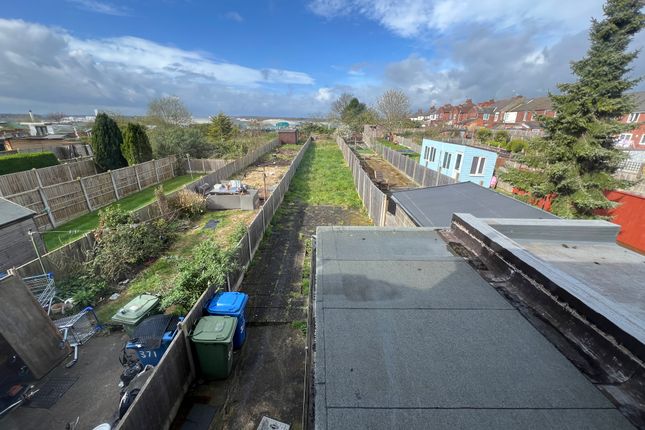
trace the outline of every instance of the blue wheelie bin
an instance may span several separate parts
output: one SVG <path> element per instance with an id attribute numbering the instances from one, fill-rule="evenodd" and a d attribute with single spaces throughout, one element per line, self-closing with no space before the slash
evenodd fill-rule
<path id="1" fill-rule="evenodd" d="M 235 349 L 241 348 L 245 341 L 246 335 L 245 308 L 248 301 L 248 295 L 240 292 L 217 292 L 208 303 L 206 307 L 206 314 L 214 316 L 229 316 L 237 318 L 237 324 L 233 340 L 233 345 Z"/>
<path id="2" fill-rule="evenodd" d="M 156 366 L 172 341 L 178 330 L 177 326 L 178 322 L 182 321 L 183 317 L 168 315 L 154 315 L 141 322 L 135 329 L 132 338 L 127 342 L 125 347 L 126 351 L 133 351 L 143 366 L 150 365 Z"/>

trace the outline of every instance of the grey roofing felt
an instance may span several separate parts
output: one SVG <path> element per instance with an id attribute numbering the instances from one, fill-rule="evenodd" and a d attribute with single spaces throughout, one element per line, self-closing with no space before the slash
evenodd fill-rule
<path id="1" fill-rule="evenodd" d="M 452 255 L 434 230 L 422 228 L 404 229 L 345 227 L 318 227 L 316 252 L 314 380 L 315 428 L 320 429 L 350 429 L 555 428 L 622 429 L 632 426 L 588 380 L 463 260 Z"/>
<path id="2" fill-rule="evenodd" d="M 582 303 L 592 311 L 604 317 L 620 331 L 634 339 L 641 345 L 645 345 L 645 291 L 642 286 L 645 275 L 645 256 L 619 246 L 615 241 L 620 226 L 602 220 L 536 220 L 480 219 L 468 214 L 458 214 L 461 223 L 470 225 L 498 247 L 506 249 L 516 258 L 532 268 Z"/>
<path id="3" fill-rule="evenodd" d="M 392 195 L 395 201 L 410 215 L 417 225 L 424 227 L 446 227 L 450 226 L 453 213 L 469 213 L 482 218 L 501 218 L 556 219 L 556 216 L 540 209 L 471 182 L 462 182 L 455 184 L 394 192 Z"/>
<path id="4" fill-rule="evenodd" d="M 0 197 L 0 226 L 3 226 L 19 220 L 33 216 L 35 212 L 22 206 Z"/>

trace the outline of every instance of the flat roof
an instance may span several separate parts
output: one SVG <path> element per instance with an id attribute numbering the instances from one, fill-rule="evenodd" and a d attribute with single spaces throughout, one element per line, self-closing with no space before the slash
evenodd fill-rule
<path id="1" fill-rule="evenodd" d="M 393 200 L 398 203 L 417 225 L 424 227 L 450 227 L 453 213 L 469 213 L 481 218 L 519 218 L 542 219 L 558 219 L 555 215 L 510 197 L 501 194 L 495 191 L 470 182 L 462 182 L 453 184 L 402 191 L 392 193 Z"/>
<path id="2" fill-rule="evenodd" d="M 423 228 L 318 227 L 316 241 L 314 363 L 315 429 L 382 429 L 525 428 L 554 428 L 623 429 L 632 427 L 607 398 L 584 377 L 570 362 L 464 260 L 451 254 L 435 230 Z"/>
<path id="3" fill-rule="evenodd" d="M 29 209 L 8 200 L 4 198 L 0 197 L 0 226 L 2 226 L 27 218 L 34 216 L 35 212 Z"/>
<path id="4" fill-rule="evenodd" d="M 645 262 L 645 256 L 619 246 L 614 242 L 621 226 L 606 221 L 596 220 L 543 220 L 479 219 L 469 214 L 456 214 L 456 222 L 465 224 L 497 249 L 504 249 L 507 254 L 506 259 L 542 283 L 547 283 L 569 295 L 569 305 L 577 309 L 590 320 L 642 356 L 645 349 Z"/>

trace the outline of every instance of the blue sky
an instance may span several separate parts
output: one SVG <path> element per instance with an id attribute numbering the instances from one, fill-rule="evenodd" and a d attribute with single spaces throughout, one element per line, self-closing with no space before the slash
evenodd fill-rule
<path id="1" fill-rule="evenodd" d="M 501 0 L 354 0 L 270 1 L 146 0 L 119 1 L 114 0 L 4 1 L 0 23 L 0 112 L 20 112 L 29 109 L 43 113 L 58 111 L 89 113 L 95 108 L 130 114 L 144 113 L 149 99 L 166 95 L 180 96 L 197 117 L 224 111 L 233 115 L 322 115 L 337 96 L 345 90 L 372 104 L 385 89 L 400 88 L 409 95 L 414 109 L 437 103 L 507 97 L 514 94 L 539 95 L 555 88 L 555 83 L 570 80 L 568 63 L 584 54 L 587 47 L 586 34 L 591 16 L 600 17 L 602 0 L 557 1 Z M 643 75 L 644 62 L 639 58 L 633 73 Z M 634 45 L 644 44 L 640 34 Z"/>

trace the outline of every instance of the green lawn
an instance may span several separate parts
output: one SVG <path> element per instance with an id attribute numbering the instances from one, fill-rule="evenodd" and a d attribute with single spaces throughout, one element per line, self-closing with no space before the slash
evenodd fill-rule
<path id="1" fill-rule="evenodd" d="M 99 215 L 98 217 L 99 210 L 86 214 L 55 228 L 55 230 L 44 232 L 43 237 L 47 250 L 50 251 L 75 240 L 87 233 L 95 229 L 98 225 Z M 122 199 L 108 206 L 118 205 L 123 209 L 127 211 L 132 211 L 138 209 L 151 203 L 155 200 L 154 191 L 157 186 L 150 186 L 150 187 Z M 170 193 L 199 178 L 199 175 L 183 175 L 167 180 L 162 183 L 166 194 Z"/>
<path id="2" fill-rule="evenodd" d="M 387 140 L 382 139 L 377 142 L 387 147 L 396 151 L 410 151 L 410 148 L 407 147 Z M 415 152 L 413 153 L 408 153 L 402 154 L 409 157 L 410 158 L 418 161 L 420 158 L 420 154 L 419 154 Z"/>
<path id="3" fill-rule="evenodd" d="M 342 153 L 336 143 L 329 141 L 315 141 L 304 156 L 299 168 L 290 185 L 289 191 L 285 198 L 290 202 L 296 200 L 311 205 L 331 205 L 362 210 L 363 206 L 354 185 L 352 175 L 343 158 Z"/>

